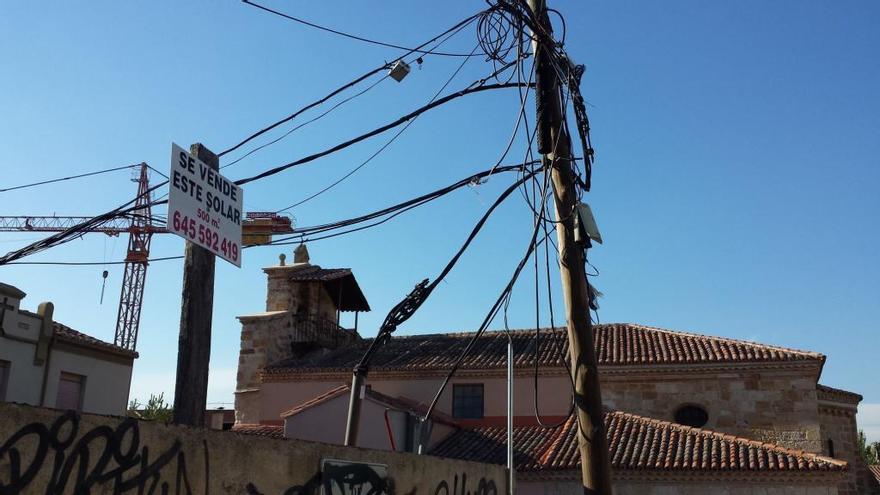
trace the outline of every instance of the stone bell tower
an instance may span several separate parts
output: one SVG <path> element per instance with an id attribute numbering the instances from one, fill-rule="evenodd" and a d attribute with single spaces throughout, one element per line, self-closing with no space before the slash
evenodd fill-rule
<path id="1" fill-rule="evenodd" d="M 369 311 L 370 307 L 350 268 L 324 268 L 310 263 L 309 251 L 302 243 L 294 252 L 294 263 L 286 264 L 286 254 L 279 255 L 279 265 L 264 268 L 267 278 L 266 312 L 238 317 L 242 324 L 240 353 L 237 377 L 236 398 L 236 424 L 252 424 L 260 422 L 259 392 L 261 387 L 260 373 L 265 368 L 279 362 L 300 358 L 307 353 L 336 348 L 361 340 L 357 330 L 357 314 L 362 311 Z M 355 312 L 355 328 L 347 329 L 339 325 L 342 312 Z"/>

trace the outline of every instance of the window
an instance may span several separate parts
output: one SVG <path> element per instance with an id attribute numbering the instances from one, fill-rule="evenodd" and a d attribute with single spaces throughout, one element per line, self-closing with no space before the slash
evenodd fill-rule
<path id="1" fill-rule="evenodd" d="M 77 374 L 62 372 L 59 381 L 56 402 L 56 408 L 61 409 L 81 410 L 83 395 L 85 384 L 85 377 Z"/>
<path id="2" fill-rule="evenodd" d="M 483 384 L 455 384 L 453 387 L 453 417 L 461 419 L 481 419 L 484 417 L 483 394 Z"/>
<path id="3" fill-rule="evenodd" d="M 835 457 L 834 443 L 832 439 L 829 438 L 827 441 L 828 456 L 831 457 Z"/>
<path id="4" fill-rule="evenodd" d="M 686 426 L 697 427 L 702 427 L 708 422 L 709 416 L 705 409 L 699 406 L 693 405 L 686 405 L 679 408 L 675 413 L 675 422 Z"/>
<path id="5" fill-rule="evenodd" d="M 0 360 L 0 401 L 5 401 L 7 393 L 10 370 L 10 362 L 8 361 Z"/>

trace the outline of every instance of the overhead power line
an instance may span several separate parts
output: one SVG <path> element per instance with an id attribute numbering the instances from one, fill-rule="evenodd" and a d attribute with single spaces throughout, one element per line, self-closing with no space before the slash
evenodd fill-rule
<path id="1" fill-rule="evenodd" d="M 500 89 L 520 87 L 515 83 L 503 83 L 499 84 L 492 84 L 470 87 L 448 95 L 405 115 L 390 123 L 327 149 L 283 165 L 278 166 L 248 178 L 236 180 L 236 185 L 243 185 L 256 180 L 271 176 L 295 166 L 301 165 L 346 148 L 352 145 L 396 127 L 425 112 L 460 97 L 479 92 Z"/>
<path id="2" fill-rule="evenodd" d="M 493 169 L 489 169 L 469 176 L 447 186 L 386 208 L 353 218 L 330 223 L 294 229 L 294 235 L 280 238 L 270 243 L 272 245 L 296 244 L 301 242 L 317 240 L 333 236 L 341 235 L 381 224 L 399 214 L 434 200 L 458 189 L 474 183 L 492 173 L 498 174 L 511 171 L 524 172 L 527 167 L 541 162 L 535 161 L 522 164 L 501 166 Z M 387 217 L 375 223 L 341 232 L 337 232 L 321 238 L 306 238 L 306 236 L 327 233 L 343 228 L 350 227 L 381 218 Z"/>
<path id="3" fill-rule="evenodd" d="M 405 124 L 401 129 L 376 151 L 365 160 L 338 179 L 320 190 L 301 200 L 291 205 L 276 211 L 278 213 L 288 210 L 305 203 L 325 193 L 350 177 L 369 163 L 386 149 L 416 121 L 418 117 L 414 117 Z M 463 59 L 461 63 L 445 82 L 434 94 L 429 101 L 429 104 L 435 100 L 446 88 L 458 74 L 470 58 L 468 57 Z M 471 53 L 471 57 L 479 46 L 480 45 L 476 45 Z"/>
<path id="4" fill-rule="evenodd" d="M 53 183 L 69 180 L 92 176 L 132 168 L 140 165 L 138 164 L 129 165 L 112 168 L 76 175 L 52 179 L 11 187 L 0 189 L 0 193 L 5 192 L 22 189 Z"/>
<path id="5" fill-rule="evenodd" d="M 355 35 L 324 26 L 274 10 L 259 4 L 246 0 L 242 0 L 244 3 L 289 20 L 317 29 L 348 38 L 371 44 L 408 51 L 410 53 L 419 53 L 443 56 L 460 57 L 467 57 L 467 54 L 443 52 L 438 52 L 427 50 L 422 50 L 422 46 L 416 48 L 412 48 L 395 44 L 375 40 Z M 471 17 L 475 19 L 476 15 Z"/>
<path id="6" fill-rule="evenodd" d="M 18 261 L 6 263 L 6 265 L 48 265 L 71 266 L 92 266 L 115 265 L 119 265 L 127 263 L 126 261 L 93 262 L 64 262 L 42 261 Z M 148 259 L 147 262 L 151 262 L 171 260 L 182 259 L 185 257 L 181 255 L 179 256 L 173 256 L 153 258 Z"/>
<path id="7" fill-rule="evenodd" d="M 322 104 L 345 90 L 354 86 L 374 75 L 391 67 L 390 63 L 385 63 L 373 69 L 332 91 L 323 97 L 305 106 L 286 117 L 254 133 L 235 145 L 219 153 L 217 157 L 221 157 L 239 148 L 246 143 L 275 128 L 294 119 L 301 114 L 310 109 Z M 407 56 L 447 35 L 450 35 L 438 43 L 435 48 L 440 46 L 465 26 L 470 23 L 481 14 L 477 13 L 461 21 L 413 49 L 398 58 L 402 59 Z M 359 96 L 373 87 L 377 82 L 365 90 L 341 102 L 331 110 L 355 97 Z M 256 4 L 249 3 L 257 7 L 264 8 Z M 430 50 L 423 53 L 435 53 Z M 381 79 L 387 79 L 387 75 Z M 324 113 L 315 119 L 322 117 Z"/>

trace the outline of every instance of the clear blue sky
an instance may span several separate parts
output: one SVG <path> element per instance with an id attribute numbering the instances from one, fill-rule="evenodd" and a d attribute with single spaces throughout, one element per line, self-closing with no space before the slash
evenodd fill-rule
<path id="1" fill-rule="evenodd" d="M 601 321 L 626 321 L 819 351 L 829 356 L 821 382 L 864 394 L 862 423 L 880 440 L 880 388 L 876 379 L 880 298 L 880 262 L 877 257 L 880 172 L 880 60 L 880 5 L 876 2 L 586 2 L 553 1 L 568 19 L 567 50 L 588 69 L 583 81 L 597 154 L 591 202 L 606 242 L 590 253 L 601 274 L 594 282 L 603 293 Z M 0 168 L 0 187 L 144 161 L 166 171 L 170 144 L 201 141 L 217 151 L 400 52 L 317 32 L 234 1 L 218 2 L 103 2 L 87 4 L 5 2 L 0 8 Z M 298 225 L 310 225 L 370 211 L 439 187 L 491 165 L 502 150 L 519 108 L 515 91 L 465 97 L 421 117 L 393 146 L 344 184 L 293 212 Z M 371 336 L 387 311 L 421 278 L 435 275 L 510 177 L 497 177 L 477 189 L 465 189 L 374 230 L 309 245 L 313 261 L 327 267 L 352 267 L 374 310 L 361 318 L 361 333 Z M 474 330 L 525 248 L 531 217 L 519 198 L 501 208 L 452 275 L 400 333 Z M 335 113 L 225 171 L 233 180 L 284 163 L 379 125 L 427 101 L 461 60 L 428 56 L 402 84 L 389 80 Z M 414 46 L 486 4 L 482 2 L 395 2 L 360 2 L 275 2 L 275 7 L 346 31 Z M 102 267 L 7 267 L 0 268 L 0 278 L 29 292 L 25 308 L 52 299 L 60 322 L 112 341 L 122 267 L 112 265 L 104 305 L 98 305 Z M 218 262 L 209 402 L 232 402 L 240 327 L 234 316 L 263 310 L 266 284 L 261 270 L 293 247 L 248 250 L 241 270 Z M 132 395 L 141 399 L 153 392 L 173 393 L 182 262 L 168 261 L 150 265 Z M 126 171 L 0 195 L 0 214 L 94 214 L 133 198 L 134 187 Z M 248 210 L 278 209 L 312 193 L 353 167 L 385 142 L 383 137 L 244 188 Z M 31 258 L 52 261 L 121 261 L 126 240 L 94 235 Z M 510 321 L 519 328 L 533 324 L 527 275 L 514 298 Z M 492 69 L 479 57 L 469 62 L 449 88 L 463 87 Z M 183 240 L 166 234 L 153 239 L 153 256 L 182 254 Z M 19 233 L 0 235 L 0 252 L 17 248 L 39 236 Z M 443 48 L 469 52 L 476 40 L 470 27 Z"/>

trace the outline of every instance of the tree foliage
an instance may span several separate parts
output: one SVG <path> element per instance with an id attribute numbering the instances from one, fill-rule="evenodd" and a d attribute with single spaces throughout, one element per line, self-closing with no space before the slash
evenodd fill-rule
<path id="1" fill-rule="evenodd" d="M 172 420 L 173 410 L 170 404 L 166 403 L 164 399 L 164 392 L 157 395 L 151 394 L 146 404 L 141 404 L 136 398 L 130 401 L 128 409 L 128 415 L 141 420 L 147 420 L 158 421 L 168 423 Z"/>
<path id="2" fill-rule="evenodd" d="M 859 429 L 858 440 L 858 447 L 860 455 L 865 462 L 870 465 L 880 464 L 880 442 L 876 442 L 869 444 L 863 431 Z"/>

